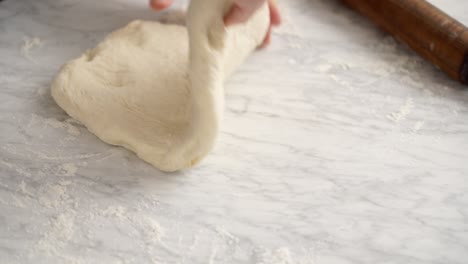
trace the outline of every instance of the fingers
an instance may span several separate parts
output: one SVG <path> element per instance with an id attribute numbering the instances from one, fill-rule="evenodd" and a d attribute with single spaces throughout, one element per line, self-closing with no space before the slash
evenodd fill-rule
<path id="1" fill-rule="evenodd" d="M 260 7 L 265 0 L 236 0 L 236 2 L 226 15 L 225 14 L 224 21 L 225 25 L 227 26 L 239 23 L 243 23 L 247 21 Z M 277 4 L 275 0 L 268 0 L 268 4 L 270 13 L 270 25 L 264 41 L 260 47 L 261 48 L 265 48 L 271 42 L 271 38 L 272 30 L 273 26 L 278 26 L 281 22 L 281 17 L 279 9 Z M 153 9 L 158 10 L 162 10 L 167 8 L 173 4 L 173 0 L 150 0 L 150 4 Z"/>
<path id="2" fill-rule="evenodd" d="M 260 47 L 261 48 L 265 48 L 271 43 L 271 39 L 272 31 L 274 26 L 279 26 L 281 23 L 281 17 L 280 12 L 275 0 L 268 0 L 269 7 L 270 13 L 270 26 L 263 42 Z"/>
<path id="3" fill-rule="evenodd" d="M 234 5 L 226 15 L 224 18 L 224 22 L 226 26 L 232 25 L 234 24 L 246 22 L 251 15 L 254 12 L 247 9 L 244 9 L 238 6 L 239 5 Z"/>
<path id="4" fill-rule="evenodd" d="M 267 32 L 267 33 L 263 42 L 259 47 L 261 49 L 266 48 L 271 42 L 272 27 L 271 24 Z"/>
<path id="5" fill-rule="evenodd" d="M 173 0 L 150 0 L 150 5 L 153 9 L 158 10 L 162 10 L 168 8 L 173 2 Z"/>
<path id="6" fill-rule="evenodd" d="M 275 0 L 268 0 L 269 5 L 270 15 L 271 24 L 275 26 L 277 26 L 281 24 L 281 17 L 280 13 L 279 8 Z"/>
<path id="7" fill-rule="evenodd" d="M 225 15 L 224 20 L 225 25 L 227 26 L 239 23 L 243 23 L 247 21 L 262 5 L 266 0 L 235 0 L 233 5 L 229 12 Z"/>
<path id="8" fill-rule="evenodd" d="M 247 21 L 261 6 L 266 0 L 235 0 L 234 4 L 227 14 L 225 15 L 224 20 L 225 25 L 228 26 L 239 23 L 243 23 Z M 275 0 L 268 0 L 268 4 L 270 13 L 270 25 L 268 31 L 264 40 L 260 48 L 266 47 L 271 41 L 272 27 L 280 25 L 281 21 L 281 17 L 279 9 L 277 4 Z"/>

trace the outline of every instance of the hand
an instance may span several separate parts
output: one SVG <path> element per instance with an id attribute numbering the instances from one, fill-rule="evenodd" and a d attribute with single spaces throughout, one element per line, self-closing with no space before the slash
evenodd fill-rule
<path id="1" fill-rule="evenodd" d="M 262 45 L 263 48 L 271 42 L 271 31 L 274 26 L 278 26 L 281 22 L 281 18 L 279 10 L 275 0 L 234 0 L 234 3 L 231 9 L 224 18 L 224 22 L 226 26 L 245 22 L 262 6 L 265 1 L 268 1 L 270 12 L 270 26 L 268 32 Z M 168 8 L 172 4 L 173 0 L 150 0 L 151 7 L 156 10 L 160 10 Z"/>

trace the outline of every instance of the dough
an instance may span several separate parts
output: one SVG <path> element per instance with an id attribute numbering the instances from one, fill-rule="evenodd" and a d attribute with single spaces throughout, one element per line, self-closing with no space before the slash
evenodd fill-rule
<path id="1" fill-rule="evenodd" d="M 187 28 L 175 25 L 164 25 L 157 22 L 134 21 L 125 27 L 112 33 L 94 49 L 87 51 L 80 57 L 66 64 L 53 82 L 51 91 L 54 99 L 69 115 L 83 123 L 88 129 L 102 140 L 110 144 L 122 146 L 135 152 L 139 157 L 160 169 L 166 171 L 174 171 L 190 167 L 198 163 L 212 149 L 219 130 L 224 105 L 223 90 L 223 81 L 264 39 L 269 23 L 268 6 L 264 6 L 245 24 L 224 28 L 223 15 L 231 5 L 231 1 L 217 0 L 192 0 L 187 15 Z"/>

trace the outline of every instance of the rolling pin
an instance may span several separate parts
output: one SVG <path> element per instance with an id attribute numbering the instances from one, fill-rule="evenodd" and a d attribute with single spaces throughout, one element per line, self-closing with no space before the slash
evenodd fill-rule
<path id="1" fill-rule="evenodd" d="M 430 61 L 454 79 L 468 85 L 468 28 L 431 4 L 424 0 L 342 0 L 349 6 L 370 19 L 383 29 L 391 34 L 397 39 L 405 43 L 423 57 Z"/>

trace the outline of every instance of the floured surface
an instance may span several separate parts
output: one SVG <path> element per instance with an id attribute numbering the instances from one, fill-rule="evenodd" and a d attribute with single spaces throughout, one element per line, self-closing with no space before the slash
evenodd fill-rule
<path id="1" fill-rule="evenodd" d="M 0 3 L 0 66 L 0 262 L 45 264 L 64 263 L 194 263 L 259 264 L 412 263 L 416 264 L 437 263 L 463 264 L 467 258 L 467 205 L 468 93 L 396 42 L 335 1 L 280 1 L 286 17 L 285 28 L 274 33 L 272 45 L 264 52 L 256 52 L 230 79 L 226 86 L 226 113 L 217 148 L 201 165 L 191 170 L 167 175 L 144 162 L 129 151 L 103 143 L 59 108 L 50 96 L 50 83 L 64 61 L 75 58 L 98 43 L 112 30 L 123 27 L 135 19 L 164 19 L 168 14 L 157 15 L 147 9 L 147 1 L 111 0 L 61 0 L 23 1 L 5 0 Z M 40 38 L 44 44 L 29 51 L 36 63 L 26 60 L 21 52 L 24 36 Z M 446 0 L 439 1 L 468 18 L 466 1 Z M 177 9 L 187 2 L 174 0 Z"/>

